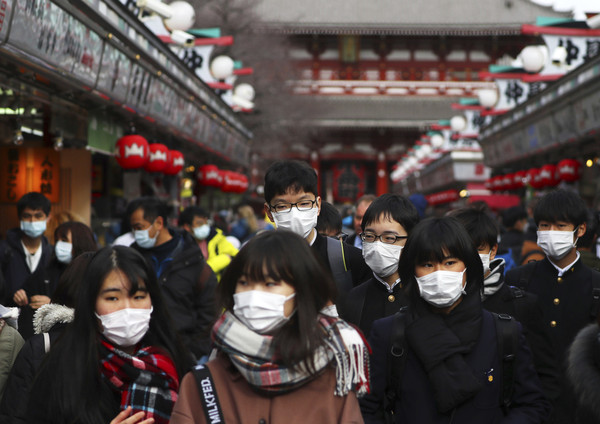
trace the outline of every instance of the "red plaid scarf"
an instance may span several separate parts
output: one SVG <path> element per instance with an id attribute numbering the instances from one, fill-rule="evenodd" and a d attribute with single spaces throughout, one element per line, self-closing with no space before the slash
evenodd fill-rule
<path id="1" fill-rule="evenodd" d="M 104 340 L 101 340 L 100 351 L 101 361 L 101 371 L 106 380 L 113 389 L 121 393 L 121 409 L 125 410 L 128 406 L 132 407 L 134 413 L 141 411 L 146 411 L 146 418 L 154 418 L 156 424 L 168 424 L 174 403 L 177 399 L 177 394 L 179 386 L 179 380 L 175 366 L 172 360 L 165 351 L 157 347 L 149 346 L 142 348 L 130 355 L 116 348 Z"/>

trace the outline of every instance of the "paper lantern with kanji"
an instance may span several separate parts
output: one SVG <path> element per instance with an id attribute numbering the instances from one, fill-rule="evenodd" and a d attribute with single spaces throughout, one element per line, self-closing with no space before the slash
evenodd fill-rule
<path id="1" fill-rule="evenodd" d="M 544 188 L 545 187 L 552 187 L 557 185 L 559 181 L 557 177 L 557 170 L 555 165 L 551 164 L 548 164 L 541 167 L 540 170 L 539 177 Z"/>
<path id="2" fill-rule="evenodd" d="M 524 187 L 525 183 L 523 182 L 526 180 L 527 176 L 527 171 L 524 170 L 520 170 L 513 174 L 513 188 L 515 189 L 519 189 L 523 187 Z"/>
<path id="3" fill-rule="evenodd" d="M 223 178 L 219 169 L 216 165 L 208 164 L 200 166 L 198 173 L 198 179 L 200 184 L 204 186 L 213 187 L 221 187 L 223 183 Z"/>
<path id="4" fill-rule="evenodd" d="M 167 158 L 169 150 L 165 145 L 158 143 L 153 143 L 149 145 L 149 153 L 148 160 L 143 168 L 148 172 L 160 172 L 164 170 L 167 166 Z"/>
<path id="5" fill-rule="evenodd" d="M 580 164 L 577 160 L 571 159 L 565 159 L 560 161 L 557 165 L 559 179 L 563 181 L 572 182 L 576 181 L 580 179 L 580 174 L 581 168 Z"/>
<path id="6" fill-rule="evenodd" d="M 540 189 L 543 188 L 539 174 L 540 174 L 540 170 L 536 168 L 532 168 L 527 171 L 527 176 L 528 184 L 532 187 L 536 189 Z"/>
<path id="7" fill-rule="evenodd" d="M 499 175 L 492 178 L 492 186 L 494 191 L 499 191 L 503 190 L 503 175 Z"/>
<path id="8" fill-rule="evenodd" d="M 174 150 L 169 150 L 167 157 L 167 165 L 163 172 L 164 174 L 169 175 L 176 175 L 183 169 L 184 165 L 184 157 L 182 153 L 178 151 Z"/>
<path id="9" fill-rule="evenodd" d="M 116 143 L 114 156 L 119 165 L 124 169 L 135 169 L 143 167 L 146 163 L 149 155 L 149 146 L 147 141 L 144 137 L 134 134 L 132 135 L 126 135 L 120 138 Z"/>
<path id="10" fill-rule="evenodd" d="M 510 190 L 514 189 L 514 175 L 515 174 L 511 173 L 503 176 L 502 182 L 502 186 L 504 190 Z"/>

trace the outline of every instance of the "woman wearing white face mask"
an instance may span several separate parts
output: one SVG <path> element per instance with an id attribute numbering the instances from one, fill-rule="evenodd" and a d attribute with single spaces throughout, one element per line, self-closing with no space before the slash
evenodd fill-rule
<path id="1" fill-rule="evenodd" d="M 513 365 L 511 395 L 506 404 L 502 405 L 504 387 L 501 358 L 504 352 L 499 345 L 496 327 L 498 318 L 481 308 L 481 296 L 483 273 L 482 263 L 477 251 L 464 227 L 452 217 L 424 220 L 411 231 L 401 257 L 399 270 L 402 281 L 409 283 L 409 307 L 399 315 L 375 321 L 369 339 L 372 349 L 372 393 L 361 400 L 361 407 L 366 423 L 384 422 L 379 416 L 385 395 L 393 394 L 390 408 L 393 412 L 394 422 L 453 423 L 479 422 L 494 423 L 507 422 L 542 423 L 549 411 L 551 405 L 543 396 L 538 378 L 531 361 L 531 355 L 519 327 L 515 325 L 513 336 L 518 340 Z M 397 329 L 400 324 L 405 331 L 397 349 L 392 349 L 398 334 Z M 388 375 L 398 375 L 393 384 Z M 396 371 L 390 371 L 389 367 L 401 367 Z M 403 357 L 403 362 L 399 362 L 393 357 Z"/>
<path id="2" fill-rule="evenodd" d="M 74 321 L 65 329 L 61 338 L 54 344 L 40 370 L 31 392 L 28 421 L 32 423 L 142 423 L 168 423 L 179 386 L 180 377 L 191 364 L 191 356 L 184 350 L 171 327 L 154 273 L 142 256 L 131 248 L 117 246 L 99 250 L 90 261 L 77 298 Z"/>
<path id="3" fill-rule="evenodd" d="M 261 233 L 251 239 L 231 262 L 220 283 L 219 296 L 225 312 L 215 325 L 212 333 L 215 349 L 207 367 L 189 374 L 183 380 L 179 398 L 171 419 L 172 424 L 217 422 L 217 418 L 226 423 L 337 423 L 362 422 L 356 396 L 367 390 L 368 378 L 367 349 L 359 332 L 338 318 L 333 318 L 319 313 L 332 297 L 335 286 L 302 237 L 285 230 Z M 210 422 L 207 417 L 216 419 Z"/>
<path id="4" fill-rule="evenodd" d="M 58 226 L 54 233 L 55 247 L 50 262 L 45 267 L 39 266 L 36 270 L 25 282 L 22 289 L 17 292 L 21 300 L 18 304 L 21 308 L 19 319 L 19 331 L 26 340 L 33 335 L 33 316 L 36 310 L 42 306 L 49 303 L 60 277 L 72 259 L 87 251 L 96 251 L 98 247 L 92 230 L 86 225 L 80 222 L 70 221 Z"/>

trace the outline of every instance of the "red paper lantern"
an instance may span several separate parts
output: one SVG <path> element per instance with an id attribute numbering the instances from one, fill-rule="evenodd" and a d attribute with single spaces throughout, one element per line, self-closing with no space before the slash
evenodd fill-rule
<path id="1" fill-rule="evenodd" d="M 178 151 L 174 150 L 169 150 L 167 157 L 167 165 L 163 172 L 164 174 L 169 175 L 176 175 L 183 169 L 184 165 L 184 157 L 182 153 Z"/>
<path id="2" fill-rule="evenodd" d="M 527 174 L 528 184 L 532 187 L 536 189 L 540 189 L 544 187 L 543 183 L 541 182 L 540 175 L 540 170 L 536 168 L 532 168 L 527 171 Z"/>
<path id="3" fill-rule="evenodd" d="M 125 135 L 118 140 L 115 147 L 115 152 L 114 156 L 116 160 L 123 169 L 135 169 L 143 167 L 147 161 L 149 153 L 149 145 L 145 138 L 139 135 Z"/>
<path id="4" fill-rule="evenodd" d="M 581 167 L 580 163 L 576 160 L 572 159 L 565 159 L 560 161 L 557 165 L 558 175 L 561 180 L 569 182 L 573 182 L 579 180 L 581 175 L 580 176 Z"/>
<path id="5" fill-rule="evenodd" d="M 169 150 L 165 145 L 158 143 L 154 143 L 149 145 L 149 153 L 148 160 L 143 168 L 148 172 L 160 172 L 167 168 L 167 158 Z"/>
<path id="6" fill-rule="evenodd" d="M 222 191 L 230 193 L 231 192 L 235 192 L 237 188 L 237 173 L 236 173 L 232 171 L 221 171 L 223 176 L 223 184 L 221 188 Z"/>
<path id="7" fill-rule="evenodd" d="M 207 164 L 209 165 L 204 165 L 199 168 L 198 177 L 199 183 L 204 186 L 213 187 L 221 187 L 223 183 L 223 178 L 219 169 L 216 165 Z"/>
<path id="8" fill-rule="evenodd" d="M 541 167 L 540 170 L 539 176 L 541 183 L 544 187 L 552 187 L 558 184 L 559 181 L 557 177 L 557 170 L 555 165 L 551 164 L 548 164 Z"/>
<path id="9" fill-rule="evenodd" d="M 511 173 L 503 176 L 502 183 L 503 189 L 506 190 L 512 190 L 514 187 L 514 175 L 515 174 Z"/>
<path id="10" fill-rule="evenodd" d="M 500 175 L 492 178 L 492 186 L 494 191 L 499 191 L 503 190 L 503 177 L 504 176 Z"/>
<path id="11" fill-rule="evenodd" d="M 521 170 L 513 174 L 513 187 L 514 189 L 518 189 L 524 187 L 525 183 L 524 182 L 527 178 L 527 171 L 523 170 Z"/>

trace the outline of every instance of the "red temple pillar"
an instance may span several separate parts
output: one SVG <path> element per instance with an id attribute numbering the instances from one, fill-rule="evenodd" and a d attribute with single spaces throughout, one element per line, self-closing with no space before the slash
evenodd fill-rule
<path id="1" fill-rule="evenodd" d="M 384 152 L 379 152 L 377 158 L 377 164 L 376 187 L 376 195 L 379 196 L 389 192 L 389 176 L 388 174 L 386 157 Z"/>

